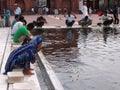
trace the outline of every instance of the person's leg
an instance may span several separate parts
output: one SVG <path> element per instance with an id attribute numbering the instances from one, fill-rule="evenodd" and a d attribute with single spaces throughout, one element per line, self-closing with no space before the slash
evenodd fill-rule
<path id="1" fill-rule="evenodd" d="M 114 15 L 114 24 L 119 24 L 119 20 L 118 15 Z"/>
<path id="2" fill-rule="evenodd" d="M 22 42 L 22 46 L 24 44 L 27 44 L 29 41 L 30 40 L 29 37 L 24 35 L 25 36 L 21 36 L 19 39 L 19 42 Z"/>
<path id="3" fill-rule="evenodd" d="M 30 68 L 30 62 L 28 61 L 26 61 L 26 63 L 24 67 L 23 72 L 25 75 L 31 75 L 35 74 L 30 71 L 32 70 L 34 70 Z"/>
<path id="4" fill-rule="evenodd" d="M 117 18 L 117 20 L 116 24 L 119 24 L 119 18 Z"/>
<path id="5" fill-rule="evenodd" d="M 113 19 L 112 19 L 108 21 L 109 23 L 109 25 L 113 23 Z"/>
<path id="6" fill-rule="evenodd" d="M 26 37 L 25 34 L 23 37 L 22 35 L 19 39 L 19 42 L 23 42 Z"/>
<path id="7" fill-rule="evenodd" d="M 69 26 L 69 21 L 67 19 L 65 22 L 66 26 Z"/>
<path id="8" fill-rule="evenodd" d="M 67 20 L 66 19 L 66 24 L 67 26 L 71 26 L 73 24 Z"/>
<path id="9" fill-rule="evenodd" d="M 116 15 L 114 13 L 113 17 L 114 17 L 113 23 L 116 24 Z"/>
<path id="10" fill-rule="evenodd" d="M 72 26 L 73 26 L 73 25 L 75 22 L 73 19 L 72 23 L 71 21 L 69 25 Z"/>
<path id="11" fill-rule="evenodd" d="M 26 75 L 33 75 L 35 74 L 31 72 L 30 69 L 23 69 L 23 74 Z"/>
<path id="12" fill-rule="evenodd" d="M 116 24 L 117 19 L 115 17 L 114 20 L 114 24 Z"/>
<path id="13" fill-rule="evenodd" d="M 103 25 L 107 26 L 108 24 L 108 20 L 107 20 L 103 22 Z"/>

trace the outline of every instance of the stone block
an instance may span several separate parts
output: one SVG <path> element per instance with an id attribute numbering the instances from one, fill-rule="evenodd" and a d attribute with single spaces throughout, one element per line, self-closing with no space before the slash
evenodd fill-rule
<path id="1" fill-rule="evenodd" d="M 35 90 L 30 87 L 34 85 L 32 85 L 28 82 L 22 82 L 20 83 L 14 83 L 13 86 L 13 90 Z"/>
<path id="2" fill-rule="evenodd" d="M 14 71 L 12 72 L 8 72 L 7 77 L 8 75 L 8 83 L 14 83 L 23 82 L 24 80 L 24 76 L 23 72 L 19 71 Z"/>
<path id="3" fill-rule="evenodd" d="M 8 85 L 7 82 L 7 76 L 5 75 L 0 75 L 0 90 L 7 90 Z"/>

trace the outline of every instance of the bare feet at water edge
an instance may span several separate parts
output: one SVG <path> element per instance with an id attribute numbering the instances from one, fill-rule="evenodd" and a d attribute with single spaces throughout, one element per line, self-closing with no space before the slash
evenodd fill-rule
<path id="1" fill-rule="evenodd" d="M 35 74 L 31 72 L 30 69 L 24 69 L 23 72 L 24 75 L 33 75 Z"/>

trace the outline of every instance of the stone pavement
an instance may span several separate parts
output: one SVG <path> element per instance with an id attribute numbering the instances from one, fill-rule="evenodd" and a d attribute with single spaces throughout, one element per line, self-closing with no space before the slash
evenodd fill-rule
<path id="1" fill-rule="evenodd" d="M 0 36 L 0 71 L 3 71 L 1 69 L 3 61 L 3 60 L 5 57 L 5 51 L 8 38 L 9 32 L 9 28 L 0 28 L 0 33 L 1 31 Z M 9 53 L 9 50 L 8 51 Z"/>
<path id="2" fill-rule="evenodd" d="M 46 26 L 66 26 L 65 23 L 65 18 L 63 14 L 59 15 L 43 15 L 41 16 L 45 17 L 46 21 L 47 19 L 47 24 L 43 25 Z M 27 23 L 32 22 L 34 21 L 32 20 L 34 20 L 38 19 L 36 18 L 42 15 L 24 15 L 24 16 L 27 21 Z M 92 22 L 92 26 L 96 26 L 99 21 L 99 16 L 97 14 L 93 14 L 89 17 L 93 20 Z M 79 26 L 77 22 L 78 21 L 82 18 L 82 14 L 76 14 L 76 17 L 78 18 L 75 19 L 76 21 L 74 25 L 72 26 Z M 11 17 L 11 23 L 13 20 L 14 16 Z M 120 18 L 120 15 L 119 16 Z"/>
<path id="3" fill-rule="evenodd" d="M 65 19 L 64 15 L 43 15 L 43 18 L 44 16 L 47 21 L 47 25 L 46 23 L 45 26 L 66 26 L 65 23 Z M 27 23 L 32 22 L 34 21 L 32 20 L 36 20 L 38 16 L 41 16 L 39 15 L 24 15 L 24 16 L 27 21 Z M 93 14 L 89 17 L 91 17 L 93 21 L 92 25 L 96 25 L 99 20 L 99 18 L 97 14 Z M 76 14 L 77 19 L 76 17 L 76 24 L 75 22 L 74 26 L 78 26 L 77 20 L 78 21 L 82 18 L 82 14 Z M 14 17 L 12 15 L 11 20 L 12 21 Z"/>

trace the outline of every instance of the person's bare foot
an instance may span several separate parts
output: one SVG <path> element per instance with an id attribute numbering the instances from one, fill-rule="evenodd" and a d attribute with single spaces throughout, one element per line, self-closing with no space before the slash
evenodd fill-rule
<path id="1" fill-rule="evenodd" d="M 28 69 L 24 69 L 23 72 L 24 75 L 34 75 L 34 73 L 33 73 Z"/>
<path id="2" fill-rule="evenodd" d="M 29 68 L 29 70 L 33 70 L 35 69 Z"/>

